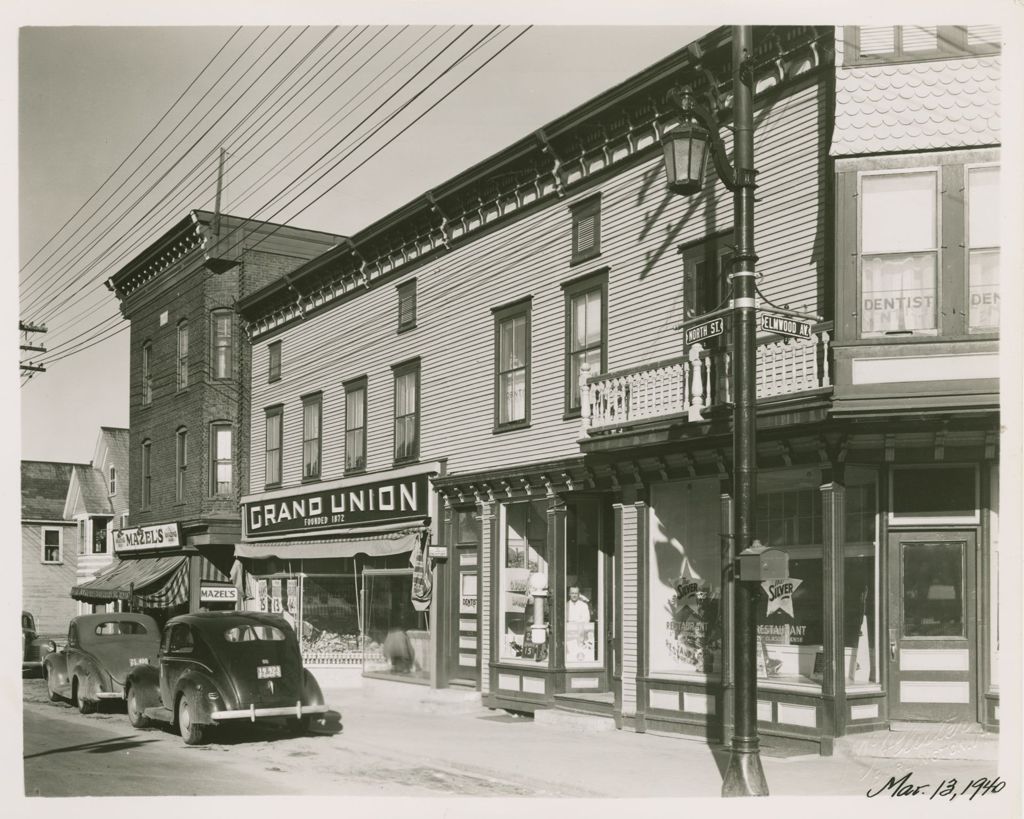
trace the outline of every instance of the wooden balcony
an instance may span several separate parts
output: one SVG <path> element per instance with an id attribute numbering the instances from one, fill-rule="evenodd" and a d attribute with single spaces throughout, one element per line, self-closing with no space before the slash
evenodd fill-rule
<path id="1" fill-rule="evenodd" d="M 580 378 L 581 412 L 580 438 L 584 439 L 662 420 L 686 423 L 703 422 L 709 409 L 732 404 L 731 353 L 726 347 L 707 349 L 700 344 L 689 347 L 688 355 L 625 370 L 593 375 L 584 370 Z M 819 392 L 832 386 L 830 341 L 832 324 L 818 325 L 809 340 L 771 336 L 759 340 L 756 353 L 756 393 L 758 401 L 794 397 L 802 393 Z"/>

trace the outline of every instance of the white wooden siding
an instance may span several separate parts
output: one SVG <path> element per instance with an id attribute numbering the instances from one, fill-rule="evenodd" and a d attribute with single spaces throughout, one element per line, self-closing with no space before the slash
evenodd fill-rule
<path id="1" fill-rule="evenodd" d="M 596 187 L 590 186 L 471 240 L 427 264 L 255 342 L 252 356 L 251 488 L 258 493 L 264 485 L 264 407 L 283 402 L 283 487 L 301 483 L 301 395 L 318 390 L 323 392 L 322 480 L 341 478 L 344 468 L 344 380 L 367 376 L 367 472 L 390 469 L 393 462 L 393 365 L 415 356 L 421 357 L 421 461 L 448 458 L 448 474 L 499 468 L 579 454 L 577 420 L 564 421 L 564 282 L 608 266 L 608 369 L 627 368 L 681 353 L 681 332 L 672 328 L 681 320 L 682 281 L 679 245 L 732 225 L 732 196 L 718 183 L 710 196 L 695 199 L 668 194 L 659 150 Z M 812 85 L 757 116 L 757 248 L 762 291 L 770 298 L 797 308 L 817 311 L 818 269 L 823 267 L 819 211 L 820 153 L 824 148 L 819 87 Z M 495 435 L 493 431 L 493 308 L 532 294 L 531 385 L 531 427 Z M 571 267 L 571 205 L 601 190 L 601 256 L 584 264 Z M 417 329 L 397 334 L 397 283 L 417 277 Z M 267 384 L 267 344 L 282 340 L 282 379 Z"/>

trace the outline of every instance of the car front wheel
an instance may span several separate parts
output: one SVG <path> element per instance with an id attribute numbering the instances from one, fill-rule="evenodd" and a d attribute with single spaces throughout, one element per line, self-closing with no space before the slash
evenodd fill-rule
<path id="1" fill-rule="evenodd" d="M 48 698 L 52 702 L 56 702 L 60 700 L 60 697 L 54 689 L 52 676 L 44 665 L 43 670 L 43 674 L 46 680 Z"/>
<path id="2" fill-rule="evenodd" d="M 127 694 L 126 709 L 130 724 L 136 728 L 144 728 L 149 727 L 150 723 L 149 719 L 144 714 L 144 709 L 140 703 L 135 688 L 130 688 Z"/>
<path id="3" fill-rule="evenodd" d="M 179 699 L 178 714 L 178 723 L 179 731 L 186 745 L 197 745 L 203 742 L 205 726 L 194 721 L 197 714 L 192 693 L 187 693 Z"/>

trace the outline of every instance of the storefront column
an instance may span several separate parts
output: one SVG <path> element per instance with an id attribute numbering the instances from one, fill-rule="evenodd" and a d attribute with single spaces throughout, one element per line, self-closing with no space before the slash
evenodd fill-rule
<path id="1" fill-rule="evenodd" d="M 189 556 L 188 585 L 189 607 L 189 613 L 199 612 L 201 608 L 201 594 L 202 556 L 194 554 Z"/>
<path id="2" fill-rule="evenodd" d="M 723 741 L 733 733 L 734 715 L 733 630 L 733 601 L 735 572 L 734 567 L 733 513 L 734 501 L 732 495 L 733 487 L 731 477 L 721 480 L 720 496 L 721 568 L 722 568 L 720 613 L 722 633 L 721 666 L 721 694 L 720 698 Z"/>
<path id="3" fill-rule="evenodd" d="M 480 632 L 480 681 L 481 693 L 484 697 L 491 692 L 492 652 L 492 567 L 495 563 L 494 557 L 497 546 L 497 504 L 492 501 L 480 501 L 479 508 L 481 535 L 478 609 L 480 614 L 479 624 Z"/>
<path id="4" fill-rule="evenodd" d="M 645 731 L 644 711 L 638 692 L 642 666 L 642 648 L 645 641 L 644 618 L 640 616 L 640 580 L 646 560 L 646 521 L 647 505 L 644 501 L 631 499 L 627 502 L 613 504 L 619 569 L 617 603 L 619 607 L 620 641 L 616 670 L 620 678 L 622 720 L 633 720 L 637 731 Z"/>
<path id="5" fill-rule="evenodd" d="M 547 511 L 547 534 L 549 554 L 548 580 L 549 618 L 548 648 L 550 657 L 549 668 L 564 668 L 565 663 L 564 640 L 565 606 L 565 545 L 567 509 L 564 498 L 558 495 L 549 495 L 549 505 Z"/>
<path id="6" fill-rule="evenodd" d="M 844 735 L 847 719 L 847 709 L 845 683 L 846 669 L 843 627 L 844 623 L 843 612 L 845 521 L 845 478 L 843 465 L 834 463 L 831 468 L 823 471 L 822 498 L 823 576 L 823 659 L 822 678 L 823 716 L 822 735 L 830 738 Z"/>

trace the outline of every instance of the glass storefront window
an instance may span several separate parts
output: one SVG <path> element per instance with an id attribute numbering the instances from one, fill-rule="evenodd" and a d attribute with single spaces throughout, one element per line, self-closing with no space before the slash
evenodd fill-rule
<path id="1" fill-rule="evenodd" d="M 877 688 L 879 684 L 878 635 L 878 527 L 877 476 L 872 470 L 850 468 L 847 472 L 844 557 L 843 610 L 843 635 L 846 669 L 846 689 L 851 690 L 861 687 Z"/>
<path id="2" fill-rule="evenodd" d="M 596 500 L 587 499 L 574 502 L 568 507 L 566 542 L 565 615 L 565 664 L 570 665 L 585 665 L 603 662 L 604 625 L 602 616 L 603 600 L 604 564 L 599 546 L 600 528 L 600 506 Z"/>
<path id="3" fill-rule="evenodd" d="M 721 669 L 722 636 L 721 627 L 721 578 L 720 493 L 718 479 L 658 483 L 651 487 L 650 543 L 648 585 L 649 627 L 648 646 L 651 674 L 719 674 Z"/>
<path id="4" fill-rule="evenodd" d="M 363 669 L 364 673 L 400 676 L 409 679 L 429 680 L 432 651 L 430 631 L 426 612 L 416 612 L 411 603 L 412 571 L 405 569 L 386 569 L 382 570 L 365 570 L 363 576 L 365 607 Z"/>
<path id="5" fill-rule="evenodd" d="M 820 685 L 823 665 L 823 584 L 821 471 L 811 470 L 760 473 L 757 515 L 758 537 L 765 546 L 787 552 L 789 556 L 789 577 L 763 581 L 757 603 L 757 671 L 759 679 L 771 682 Z"/>
<path id="6" fill-rule="evenodd" d="M 358 665 L 361 661 L 361 617 L 357 576 L 353 570 L 352 574 L 329 576 L 307 576 L 303 578 L 300 641 L 304 663 L 308 665 Z"/>
<path id="7" fill-rule="evenodd" d="M 549 564 L 547 537 L 547 500 L 506 504 L 501 508 L 501 532 L 499 578 L 499 623 L 501 628 L 500 659 L 538 663 L 549 663 L 550 611 Z"/>

